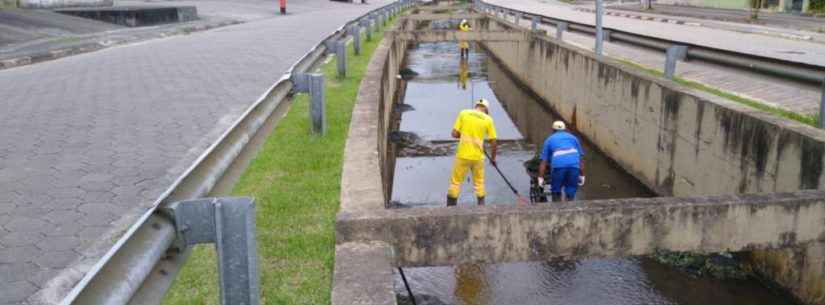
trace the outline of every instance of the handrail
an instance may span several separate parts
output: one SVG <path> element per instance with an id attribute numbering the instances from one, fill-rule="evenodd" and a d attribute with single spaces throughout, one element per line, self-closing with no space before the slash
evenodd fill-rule
<path id="1" fill-rule="evenodd" d="M 294 85 L 291 80 L 292 74 L 306 72 L 321 61 L 327 50 L 326 43 L 343 39 L 350 35 L 346 29 L 379 13 L 397 12 L 399 8 L 410 6 L 413 0 L 399 0 L 373 10 L 341 26 L 316 45 L 300 59 L 245 111 L 241 117 L 225 132 L 180 176 L 172 184 L 91 269 L 60 303 L 64 305 L 75 304 L 158 304 L 180 268 L 188 257 L 189 249 L 177 244 L 174 220 L 168 209 L 175 202 L 207 196 L 233 164 L 249 142 L 274 113 L 276 109 L 288 96 Z"/>
<path id="2" fill-rule="evenodd" d="M 662 50 L 674 45 L 680 45 L 687 46 L 687 58 L 701 60 L 735 67 L 759 73 L 789 78 L 794 80 L 811 84 L 821 84 L 825 78 L 825 67 L 799 62 L 778 59 L 752 54 L 738 52 L 678 41 L 638 34 L 609 27 L 604 27 L 605 30 L 610 32 L 610 39 L 624 42 L 633 45 Z M 484 6 L 509 12 L 520 13 L 522 17 L 528 19 L 534 16 L 538 16 L 542 23 L 556 26 L 561 23 L 569 24 L 568 29 L 595 36 L 595 26 L 589 24 L 546 16 L 496 5 L 481 1 L 477 1 Z"/>

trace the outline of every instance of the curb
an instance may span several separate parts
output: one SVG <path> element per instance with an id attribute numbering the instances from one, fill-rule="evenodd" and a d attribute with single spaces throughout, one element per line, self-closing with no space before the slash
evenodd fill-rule
<path id="1" fill-rule="evenodd" d="M 101 50 L 109 47 L 127 44 L 136 42 L 187 34 L 203 31 L 226 26 L 244 23 L 241 21 L 233 20 L 231 21 L 223 21 L 212 24 L 201 24 L 182 27 L 174 29 L 170 31 L 162 31 L 149 36 L 133 36 L 109 40 L 103 40 L 95 42 L 84 43 L 70 47 L 60 48 L 36 52 L 29 55 L 22 56 L 4 59 L 0 59 L 0 70 L 8 69 L 48 61 L 70 56 Z"/>
<path id="2" fill-rule="evenodd" d="M 674 19 L 659 17 L 655 17 L 643 15 L 632 14 L 620 12 L 612 11 L 605 11 L 605 15 L 615 16 L 649 21 L 655 21 L 674 24 L 692 26 L 702 26 L 702 23 L 690 22 L 686 22 L 682 20 Z M 579 8 L 575 8 L 575 10 L 584 12 L 595 13 L 595 9 Z"/>

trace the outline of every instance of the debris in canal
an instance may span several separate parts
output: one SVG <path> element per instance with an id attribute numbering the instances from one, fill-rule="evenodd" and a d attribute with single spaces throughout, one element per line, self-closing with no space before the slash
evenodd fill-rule
<path id="1" fill-rule="evenodd" d="M 404 81 L 410 80 L 419 75 L 417 72 L 409 68 L 404 68 L 399 71 L 399 75 L 401 76 L 402 80 L 406 80 Z"/>
<path id="2" fill-rule="evenodd" d="M 400 113 L 406 112 L 409 111 L 414 111 L 415 109 L 412 105 L 401 103 L 395 106 L 395 110 Z"/>
<path id="3" fill-rule="evenodd" d="M 675 267 L 692 275 L 721 279 L 746 279 L 753 274 L 745 270 L 737 259 L 729 253 L 709 254 L 708 255 L 695 253 L 683 252 L 674 252 L 663 250 L 658 250 L 651 257 L 656 261 L 663 264 Z"/>

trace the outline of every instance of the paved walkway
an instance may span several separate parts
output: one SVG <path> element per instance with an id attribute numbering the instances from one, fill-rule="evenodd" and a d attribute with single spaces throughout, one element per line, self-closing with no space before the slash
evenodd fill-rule
<path id="1" fill-rule="evenodd" d="M 786 28 L 775 25 L 769 26 L 727 21 L 722 21 L 689 17 L 670 15 L 672 14 L 662 14 L 658 10 L 654 12 L 638 10 L 638 6 L 623 5 L 621 6 L 612 6 L 607 9 L 605 14 L 627 18 L 651 20 L 662 22 L 674 23 L 687 26 L 696 26 L 736 32 L 769 36 L 786 39 L 797 40 L 803 40 L 821 44 L 825 44 L 825 32 L 821 33 L 810 31 Z M 580 11 L 594 13 L 596 9 L 592 6 L 586 6 L 578 5 L 576 9 Z M 821 20 L 821 25 L 825 28 L 825 18 L 815 18 Z"/>
<path id="2" fill-rule="evenodd" d="M 818 113 L 821 94 L 821 87 L 817 86 L 800 84 L 780 78 L 750 73 L 744 73 L 740 70 L 696 61 L 678 62 L 676 72 L 677 76 L 741 95 L 764 103 L 799 113 L 814 114 Z M 623 59 L 641 64 L 648 67 L 663 70 L 665 58 L 664 53 L 620 43 L 604 42 L 604 49 L 606 56 Z M 565 42 L 578 46 L 584 49 L 592 50 L 595 39 L 591 36 L 574 32 L 565 32 L 563 38 Z M 544 15 L 552 12 L 556 15 L 566 15 L 558 12 L 571 9 L 563 4 L 550 4 L 546 2 L 533 7 L 532 11 Z M 531 1 L 499 0 L 488 0 L 493 3 L 523 10 Z M 647 23 L 650 28 L 665 27 L 666 32 L 668 26 L 680 26 L 652 21 L 638 21 L 633 22 Z M 752 45 L 751 39 L 762 36 L 740 34 L 738 42 L 749 41 L 745 45 Z M 545 25 L 541 27 L 548 31 L 549 35 L 554 36 L 556 32 L 555 27 Z M 614 26 L 615 20 L 605 17 L 605 26 Z M 529 26 L 529 22 L 521 22 L 522 26 Z M 795 45 L 796 41 L 782 40 Z M 824 51 L 821 45 L 816 44 Z M 694 28 L 688 26 L 682 28 Z"/>
<path id="3" fill-rule="evenodd" d="M 654 4 L 653 9 L 648 11 L 642 10 L 639 4 L 634 5 L 630 4 L 613 5 L 610 8 L 658 14 L 687 17 L 709 20 L 715 20 L 742 23 L 749 25 L 759 25 L 816 32 L 825 30 L 825 18 L 819 17 L 804 16 L 787 13 L 775 13 L 764 11 L 760 12 L 758 20 L 754 21 L 749 20 L 750 14 L 749 10 L 722 9 L 674 5 Z"/>
<path id="4" fill-rule="evenodd" d="M 614 16 L 604 16 L 604 25 L 608 27 L 658 38 L 682 41 L 686 43 L 751 54 L 791 61 L 816 65 L 825 67 L 825 49 L 821 44 L 807 41 L 798 41 L 762 35 L 744 33 L 704 27 L 687 27 L 683 25 L 646 21 Z M 559 5 L 557 1 L 517 0 L 485 0 L 489 3 L 561 19 L 569 20 L 591 25 L 595 25 L 595 17 L 592 13 L 576 11 L 573 6 L 565 5 Z"/>
<path id="5" fill-rule="evenodd" d="M 244 24 L 98 51 L 34 65 L 0 71 L 0 131 L 0 304 L 55 304 L 172 181 L 252 103 L 297 60 L 316 43 L 347 21 L 387 1 L 372 0 L 369 5 L 337 3 L 325 0 L 290 0 L 289 16 L 276 16 L 277 1 L 208 1 L 211 8 L 261 17 Z"/>

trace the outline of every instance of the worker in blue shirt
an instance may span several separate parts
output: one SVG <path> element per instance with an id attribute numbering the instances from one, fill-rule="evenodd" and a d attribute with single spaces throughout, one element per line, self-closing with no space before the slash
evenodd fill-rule
<path id="1" fill-rule="evenodd" d="M 585 181 L 584 168 L 582 158 L 584 154 L 579 141 L 574 135 L 567 131 L 564 122 L 560 121 L 555 121 L 552 125 L 554 132 L 545 140 L 540 157 L 541 161 L 539 168 L 539 185 L 544 186 L 544 179 L 548 162 L 551 164 L 551 173 L 550 190 L 553 202 L 561 201 L 562 197 L 562 190 L 567 200 L 574 200 L 578 187 L 583 186 Z"/>

